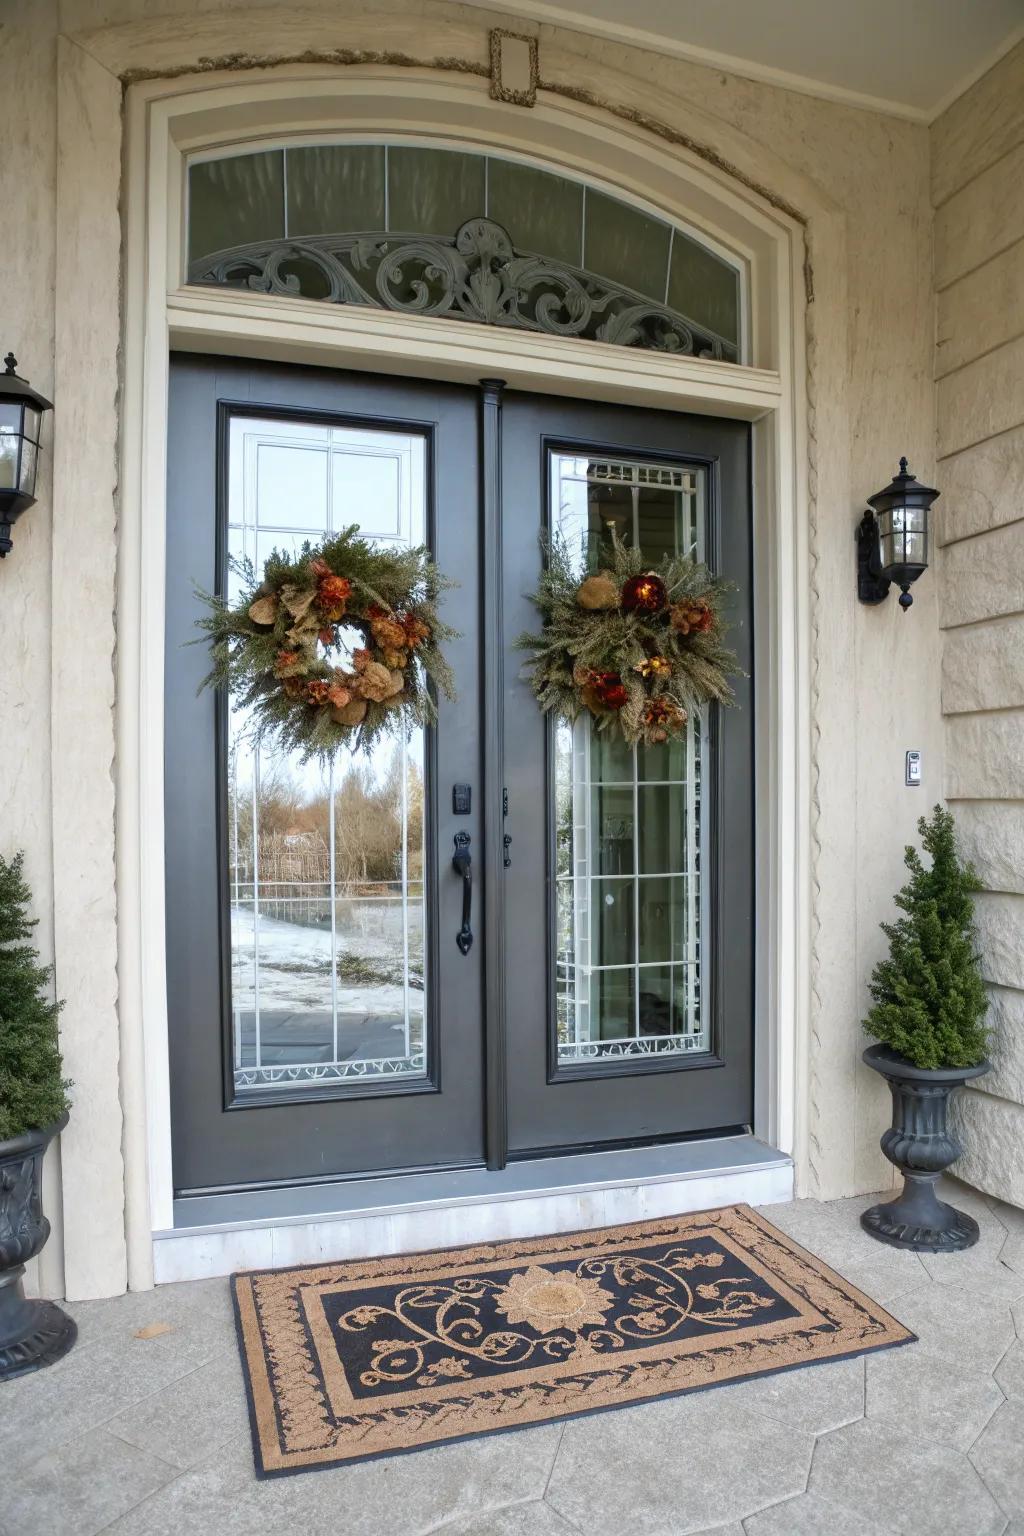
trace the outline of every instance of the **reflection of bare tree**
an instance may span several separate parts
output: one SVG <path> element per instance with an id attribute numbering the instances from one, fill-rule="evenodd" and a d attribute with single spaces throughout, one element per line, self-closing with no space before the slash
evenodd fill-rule
<path id="1" fill-rule="evenodd" d="M 352 765 L 335 791 L 335 855 L 337 884 L 341 887 L 375 881 L 394 881 L 402 876 L 402 757 L 396 747 L 384 776 L 377 779 L 370 764 Z M 423 795 L 422 776 L 416 764 L 408 762 L 406 782 L 408 826 L 407 836 L 409 879 L 422 879 Z"/>
<path id="2" fill-rule="evenodd" d="M 262 757 L 256 793 L 251 780 L 240 783 L 233 754 L 229 763 L 228 804 L 232 873 L 237 899 L 251 899 L 256 848 L 262 907 L 268 914 L 317 922 L 330 913 L 330 799 L 326 787 L 313 791 L 297 779 L 287 758 L 272 758 L 269 753 Z M 335 896 L 374 884 L 393 884 L 403 876 L 403 769 L 405 774 L 406 872 L 410 882 L 422 881 L 424 789 L 421 768 L 396 747 L 383 771 L 372 762 L 351 764 L 334 787 Z M 299 911 L 298 902 L 314 901 L 316 910 Z"/>

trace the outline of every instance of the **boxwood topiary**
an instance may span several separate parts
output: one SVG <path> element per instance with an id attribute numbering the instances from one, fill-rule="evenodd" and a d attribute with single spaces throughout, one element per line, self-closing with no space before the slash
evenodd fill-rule
<path id="1" fill-rule="evenodd" d="M 62 1118 L 69 1106 L 68 1082 L 64 1077 L 58 1041 L 58 1017 L 62 1004 L 49 997 L 53 968 L 40 964 L 38 952 L 29 941 L 37 922 L 28 916 L 30 892 L 23 876 L 23 854 L 8 861 L 0 857 L 0 1143 L 27 1131 L 46 1129 Z"/>
<path id="2" fill-rule="evenodd" d="M 930 818 L 922 817 L 917 826 L 932 865 L 926 869 L 916 848 L 906 847 L 905 863 L 912 876 L 895 899 L 903 915 L 893 924 L 880 924 L 889 941 L 889 955 L 875 966 L 870 988 L 874 1004 L 864 1022 L 864 1030 L 917 1067 L 925 1069 L 954 1069 L 979 1065 L 986 1057 L 988 1032 L 984 1026 L 988 998 L 976 950 L 973 895 L 980 887 L 974 868 L 958 859 L 952 814 L 936 804 Z"/>

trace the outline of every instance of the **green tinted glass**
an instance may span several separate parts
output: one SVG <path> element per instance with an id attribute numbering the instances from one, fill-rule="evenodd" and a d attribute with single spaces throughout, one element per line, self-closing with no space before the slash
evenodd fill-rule
<path id="1" fill-rule="evenodd" d="M 735 344 L 739 339 L 739 279 L 737 271 L 697 242 L 676 231 L 673 239 L 667 300 L 670 306 Z"/>
<path id="2" fill-rule="evenodd" d="M 284 193 L 284 152 L 279 150 L 256 154 L 236 156 L 192 165 L 189 172 L 189 251 L 191 259 L 240 244 L 277 238 L 285 234 Z"/>
<path id="3" fill-rule="evenodd" d="M 507 228 L 517 249 L 543 255 L 570 266 L 580 266 L 582 259 L 582 219 L 583 189 L 580 184 L 521 164 L 490 159 L 488 163 L 488 216 Z"/>
<path id="4" fill-rule="evenodd" d="M 294 236 L 382 230 L 385 226 L 384 147 L 375 145 L 328 145 L 289 150 L 287 156 L 288 235 Z"/>
<path id="5" fill-rule="evenodd" d="M 629 287 L 659 303 L 664 302 L 670 240 L 669 226 L 635 208 L 600 193 L 588 190 L 586 201 L 584 264 L 588 269 Z"/>
<path id="6" fill-rule="evenodd" d="M 426 148 L 390 147 L 388 154 L 388 228 L 396 232 L 453 235 L 463 222 L 485 212 L 485 157 Z"/>

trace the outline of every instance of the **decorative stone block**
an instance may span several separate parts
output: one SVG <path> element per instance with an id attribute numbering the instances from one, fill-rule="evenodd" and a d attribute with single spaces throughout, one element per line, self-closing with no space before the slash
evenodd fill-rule
<path id="1" fill-rule="evenodd" d="M 1024 710 L 991 715 L 965 715 L 948 718 L 946 729 L 946 797 L 952 800 L 992 799 L 1013 800 L 1024 799 Z"/>
<path id="2" fill-rule="evenodd" d="M 1008 53 L 937 118 L 931 129 L 932 201 L 937 207 L 1019 144 L 1021 136 L 1020 102 L 1024 96 L 1024 50 L 1018 46 Z"/>
<path id="3" fill-rule="evenodd" d="M 1024 617 L 1013 617 L 946 632 L 943 642 L 941 698 L 943 712 L 948 714 L 1009 708 L 1024 706 Z"/>
<path id="4" fill-rule="evenodd" d="M 984 889 L 988 891 L 1024 894 L 1024 803 L 1005 801 L 965 801 L 953 806 L 957 827 L 957 839 L 961 855 L 975 867 Z"/>
<path id="5" fill-rule="evenodd" d="M 940 558 L 942 624 L 947 627 L 990 619 L 1002 614 L 1015 614 L 1024 611 L 1024 521 L 1018 521 L 965 542 L 945 547 Z M 1020 358 L 1022 388 L 1024 392 L 1024 347 Z M 1024 416 L 1024 395 L 1022 395 L 1022 416 Z"/>
<path id="6" fill-rule="evenodd" d="M 942 494 L 933 512 L 939 545 L 945 545 L 1019 520 L 1024 510 L 1024 425 L 971 447 L 942 461 L 937 477 Z"/>
<path id="7" fill-rule="evenodd" d="M 538 81 L 538 43 L 536 37 L 496 28 L 490 31 L 491 89 L 490 93 L 493 99 L 531 108 L 535 104 Z"/>
<path id="8" fill-rule="evenodd" d="M 937 388 L 937 440 L 939 457 L 943 457 L 998 433 L 1019 425 L 1024 418 L 1024 336 L 998 348 L 939 381 Z"/>
<path id="9" fill-rule="evenodd" d="M 976 920 L 983 975 L 987 981 L 1004 986 L 1024 989 L 1024 896 L 983 893 L 976 898 Z"/>
<path id="10" fill-rule="evenodd" d="M 934 280 L 936 289 L 941 290 L 961 276 L 981 265 L 994 252 L 1003 250 L 1024 237 L 1024 201 L 1019 194 L 1024 178 L 1024 146 L 1024 142 L 964 187 L 935 212 Z"/>
<path id="11" fill-rule="evenodd" d="M 940 377 L 994 349 L 1024 331 L 1024 244 L 1018 243 L 990 259 L 939 295 L 937 308 L 936 373 Z"/>
<path id="12" fill-rule="evenodd" d="M 991 1033 L 988 1054 L 992 1069 L 985 1081 L 984 1091 L 994 1096 L 1024 1105 L 1024 992 L 1004 987 L 991 987 L 990 992 L 990 1008 L 987 1020 Z M 1024 1162 L 1024 1152 L 1018 1150 L 1018 1161 Z"/>
<path id="13" fill-rule="evenodd" d="M 958 1178 L 1013 1205 L 1024 1206 L 1024 1157 L 1020 1154 L 1024 1143 L 1024 1108 L 981 1091 L 965 1090 L 955 1098 L 950 1117 L 964 1151 L 951 1170 Z"/>

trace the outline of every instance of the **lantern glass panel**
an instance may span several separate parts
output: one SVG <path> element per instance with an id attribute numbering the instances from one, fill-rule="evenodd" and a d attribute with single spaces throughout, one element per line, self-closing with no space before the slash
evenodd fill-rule
<path id="1" fill-rule="evenodd" d="M 904 563 L 927 565 L 927 535 L 923 532 L 907 532 L 904 537 Z"/>
<path id="2" fill-rule="evenodd" d="M 15 487 L 18 470 L 18 458 L 21 441 L 17 425 L 13 426 L 9 423 L 8 413 L 13 411 L 20 425 L 20 408 L 0 404 L 0 489 L 11 489 Z"/>
<path id="3" fill-rule="evenodd" d="M 22 444 L 22 450 L 19 483 L 19 491 L 29 495 L 34 495 L 37 460 L 37 443 L 25 439 Z"/>
<path id="4" fill-rule="evenodd" d="M 40 432 L 41 413 L 31 405 L 25 405 L 24 410 L 24 424 L 22 430 L 24 436 L 34 442 L 38 443 Z"/>
<path id="5" fill-rule="evenodd" d="M 896 505 L 885 509 L 878 516 L 881 562 L 883 570 L 909 564 L 927 565 L 927 510 L 919 506 Z"/>

